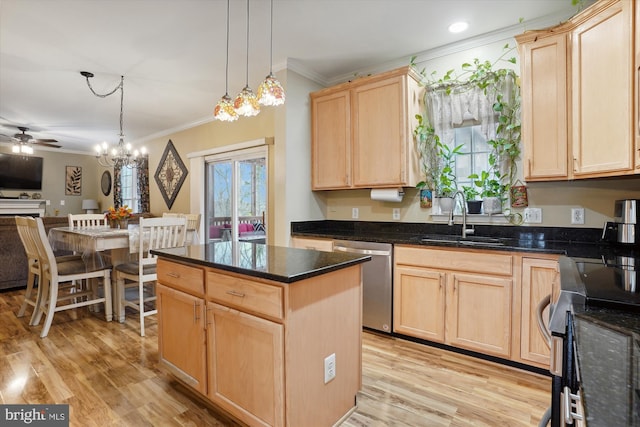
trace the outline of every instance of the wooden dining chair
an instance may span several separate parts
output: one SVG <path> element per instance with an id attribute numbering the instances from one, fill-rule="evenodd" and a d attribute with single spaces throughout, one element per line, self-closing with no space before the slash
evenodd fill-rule
<path id="1" fill-rule="evenodd" d="M 155 299 L 156 301 L 155 289 L 157 257 L 149 252 L 153 249 L 184 247 L 186 238 L 186 217 L 163 217 L 161 218 L 140 218 L 138 241 L 138 261 L 120 264 L 115 267 L 116 291 L 116 315 L 121 323 L 125 322 L 125 308 L 129 307 L 139 312 L 140 328 L 140 335 L 145 337 L 145 317 L 156 314 Z M 127 298 L 126 290 L 132 288 L 138 288 L 135 297 Z M 144 306 L 154 306 L 148 309 Z"/>
<path id="2" fill-rule="evenodd" d="M 165 212 L 162 217 L 182 217 L 186 218 L 187 222 L 186 227 L 187 233 L 191 232 L 193 237 L 193 238 L 187 240 L 187 244 L 199 242 L 198 232 L 199 230 L 201 218 L 201 214 L 196 214 L 186 213 L 188 214 L 180 213 L 169 213 Z"/>
<path id="3" fill-rule="evenodd" d="M 23 317 L 28 306 L 34 307 L 29 325 L 33 325 L 37 311 L 35 308 L 39 305 L 40 293 L 40 289 L 39 285 L 41 273 L 38 250 L 37 245 L 29 231 L 27 217 L 16 216 L 15 220 L 19 237 L 23 245 L 27 259 L 27 265 L 28 271 L 26 285 L 27 285 L 23 302 L 18 310 L 17 317 Z M 81 259 L 80 255 L 66 255 L 56 257 L 57 262 L 77 261 Z"/>
<path id="4" fill-rule="evenodd" d="M 45 314 L 45 321 L 40 335 L 42 338 L 47 337 L 55 312 L 103 303 L 106 321 L 112 321 L 111 282 L 111 266 L 96 270 L 89 270 L 82 260 L 62 262 L 57 261 L 50 244 L 41 218 L 26 218 L 26 222 L 31 237 L 36 244 L 39 258 L 40 270 L 40 301 L 36 308 L 37 312 L 33 324 L 38 325 Z M 89 279 L 101 279 L 103 290 L 101 297 L 93 286 L 98 286 L 97 280 Z M 66 283 L 71 283 L 69 287 L 61 286 Z"/>
<path id="5" fill-rule="evenodd" d="M 87 228 L 108 227 L 109 224 L 104 214 L 68 214 L 69 228 Z"/>

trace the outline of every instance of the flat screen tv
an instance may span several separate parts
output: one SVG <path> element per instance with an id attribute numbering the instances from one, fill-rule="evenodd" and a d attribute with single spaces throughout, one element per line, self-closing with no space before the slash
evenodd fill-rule
<path id="1" fill-rule="evenodd" d="M 43 158 L 39 157 L 8 154 L 4 153 L 0 153 L 0 189 L 19 190 L 42 190 L 43 163 Z"/>

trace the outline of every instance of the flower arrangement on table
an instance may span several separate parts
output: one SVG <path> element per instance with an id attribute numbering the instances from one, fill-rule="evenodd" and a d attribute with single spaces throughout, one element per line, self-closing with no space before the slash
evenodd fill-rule
<path id="1" fill-rule="evenodd" d="M 116 209 L 112 206 L 107 210 L 106 217 L 109 221 L 112 228 L 118 226 L 121 228 L 126 228 L 128 225 L 128 220 L 133 216 L 132 209 L 125 205 Z"/>

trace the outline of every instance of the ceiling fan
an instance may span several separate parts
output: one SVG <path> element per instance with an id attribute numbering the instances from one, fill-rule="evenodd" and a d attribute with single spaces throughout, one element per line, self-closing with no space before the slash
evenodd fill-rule
<path id="1" fill-rule="evenodd" d="M 55 148 L 60 148 L 60 145 L 56 144 L 58 141 L 54 139 L 35 139 L 30 135 L 25 132 L 29 130 L 27 127 L 20 126 L 16 126 L 22 133 L 16 133 L 12 139 L 17 142 L 23 144 L 27 144 L 38 145 Z"/>

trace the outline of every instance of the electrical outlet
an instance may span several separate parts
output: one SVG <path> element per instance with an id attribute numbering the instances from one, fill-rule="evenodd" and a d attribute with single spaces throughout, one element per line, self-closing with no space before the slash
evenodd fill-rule
<path id="1" fill-rule="evenodd" d="M 571 211 L 571 224 L 584 224 L 585 222 L 584 212 L 584 208 L 572 208 Z"/>
<path id="2" fill-rule="evenodd" d="M 51 204 L 51 200 L 46 200 L 46 206 L 50 206 Z"/>
<path id="3" fill-rule="evenodd" d="M 524 213 L 524 222 L 527 223 L 542 223 L 542 209 L 540 208 L 525 208 Z"/>
<path id="4" fill-rule="evenodd" d="M 324 359 L 324 383 L 326 384 L 330 381 L 335 378 L 336 374 L 336 360 L 335 353 L 333 353 Z"/>
<path id="5" fill-rule="evenodd" d="M 64 206 L 65 204 L 65 200 L 61 200 L 60 202 L 60 206 Z"/>
<path id="6" fill-rule="evenodd" d="M 394 208 L 393 211 L 392 216 L 393 220 L 399 220 L 400 218 L 400 209 L 398 208 Z"/>
<path id="7" fill-rule="evenodd" d="M 359 209 L 357 208 L 352 208 L 352 219 L 358 219 L 359 215 Z"/>

